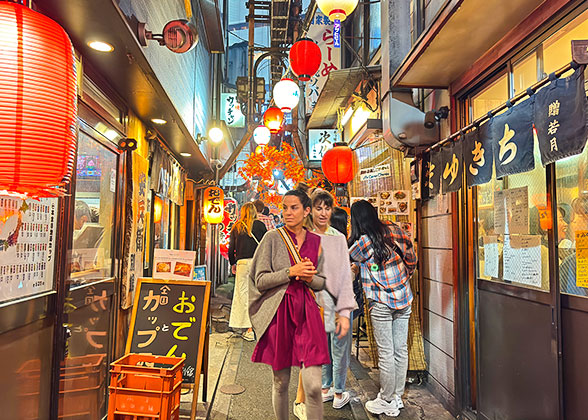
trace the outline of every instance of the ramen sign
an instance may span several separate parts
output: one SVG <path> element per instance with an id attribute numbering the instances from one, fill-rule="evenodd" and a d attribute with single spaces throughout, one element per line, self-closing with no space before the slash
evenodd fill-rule
<path id="1" fill-rule="evenodd" d="M 217 187 L 210 187 L 205 190 L 204 195 L 204 200 L 203 204 L 204 216 L 206 222 L 212 224 L 218 224 L 223 221 L 224 211 L 224 193 L 222 189 Z"/>

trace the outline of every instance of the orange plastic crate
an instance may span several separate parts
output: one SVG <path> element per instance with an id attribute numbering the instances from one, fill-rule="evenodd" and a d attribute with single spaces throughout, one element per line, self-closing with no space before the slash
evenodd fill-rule
<path id="1" fill-rule="evenodd" d="M 179 420 L 180 395 L 182 382 L 182 371 L 185 359 L 173 357 L 156 356 L 145 354 L 128 354 L 111 364 L 111 380 L 109 388 L 110 392 L 108 411 L 108 420 Z"/>

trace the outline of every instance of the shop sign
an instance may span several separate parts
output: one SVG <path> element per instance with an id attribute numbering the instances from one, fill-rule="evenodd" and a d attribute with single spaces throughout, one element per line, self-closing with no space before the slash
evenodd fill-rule
<path id="1" fill-rule="evenodd" d="M 464 138 L 463 146 L 464 162 L 468 186 L 480 185 L 488 182 L 492 179 L 493 156 L 491 137 L 489 135 L 489 124 L 483 124 L 482 126 L 467 133 Z"/>
<path id="2" fill-rule="evenodd" d="M 237 100 L 237 93 L 221 93 L 221 99 L 222 103 L 221 110 L 221 118 L 229 127 L 240 128 L 244 127 L 245 123 L 245 117 L 242 112 L 240 103 Z"/>
<path id="3" fill-rule="evenodd" d="M 222 222 L 224 213 L 223 205 L 224 197 L 224 193 L 222 189 L 217 187 L 210 187 L 205 190 L 204 195 L 204 201 L 203 205 L 204 217 L 206 222 L 212 224 L 217 224 Z"/>
<path id="4" fill-rule="evenodd" d="M 232 198 L 224 198 L 224 215 L 221 227 L 220 242 L 220 251 L 222 256 L 226 259 L 228 259 L 228 251 L 230 239 L 230 233 L 234 225 L 238 218 L 238 204 L 236 200 Z"/>
<path id="5" fill-rule="evenodd" d="M 391 164 L 385 164 L 369 168 L 364 168 L 359 171 L 359 175 L 360 181 L 366 181 L 383 178 L 391 176 Z"/>
<path id="6" fill-rule="evenodd" d="M 588 231 L 583 230 L 583 231 L 575 231 L 576 247 L 576 287 L 588 287 Z"/>
<path id="7" fill-rule="evenodd" d="M 341 132 L 337 129 L 309 129 L 308 131 L 309 151 L 310 149 L 309 158 L 310 161 L 321 161 L 325 153 L 333 147 L 333 144 L 341 141 Z"/>

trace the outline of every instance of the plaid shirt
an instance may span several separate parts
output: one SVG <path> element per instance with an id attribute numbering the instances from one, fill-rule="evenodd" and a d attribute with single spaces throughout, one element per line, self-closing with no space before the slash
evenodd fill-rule
<path id="1" fill-rule="evenodd" d="M 258 212 L 257 219 L 264 223 L 268 231 L 276 228 L 273 217 L 259 213 Z"/>
<path id="2" fill-rule="evenodd" d="M 397 225 L 393 224 L 389 226 L 393 242 L 397 245 L 403 255 L 403 259 L 393 250 L 391 254 L 391 258 L 376 270 L 372 272 L 372 266 L 376 266 L 371 239 L 366 235 L 361 236 L 350 248 L 351 259 L 360 264 L 360 274 L 366 298 L 385 304 L 394 310 L 402 309 L 410 305 L 413 299 L 409 283 L 410 277 L 416 268 L 417 259 L 412 242 L 405 232 Z"/>

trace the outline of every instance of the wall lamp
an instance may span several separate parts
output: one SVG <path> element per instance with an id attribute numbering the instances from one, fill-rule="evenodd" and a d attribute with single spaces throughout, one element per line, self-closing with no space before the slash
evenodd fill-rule
<path id="1" fill-rule="evenodd" d="M 446 105 L 436 110 L 432 110 L 425 113 L 424 124 L 425 128 L 430 129 L 434 128 L 436 123 L 443 119 L 447 119 L 449 114 L 449 109 Z"/>

